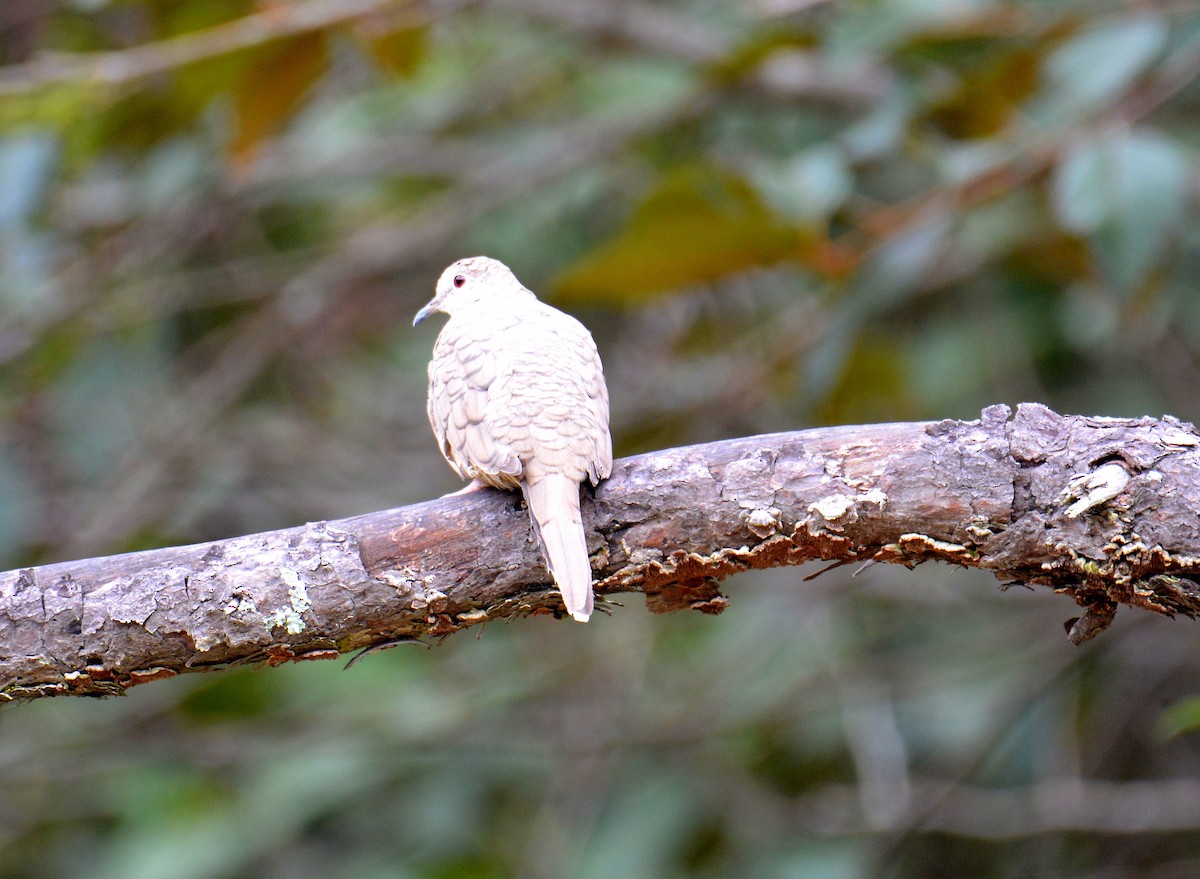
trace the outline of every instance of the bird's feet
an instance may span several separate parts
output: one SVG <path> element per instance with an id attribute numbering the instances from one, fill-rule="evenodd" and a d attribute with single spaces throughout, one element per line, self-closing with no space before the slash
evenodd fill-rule
<path id="1" fill-rule="evenodd" d="M 477 479 L 473 479 L 472 481 L 462 488 L 456 491 L 443 495 L 443 497 L 451 497 L 464 495 L 485 489 L 489 487 L 484 483 Z"/>

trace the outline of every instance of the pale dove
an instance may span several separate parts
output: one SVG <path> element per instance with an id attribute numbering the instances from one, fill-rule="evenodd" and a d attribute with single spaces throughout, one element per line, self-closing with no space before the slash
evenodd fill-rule
<path id="1" fill-rule="evenodd" d="M 547 566 L 573 618 L 585 623 L 593 611 L 592 575 L 580 511 L 580 487 L 586 478 L 594 485 L 610 475 L 612 459 L 607 390 L 597 349 L 587 329 L 576 319 L 538 300 L 503 263 L 484 256 L 456 261 L 441 274 L 434 298 L 415 316 L 414 325 L 436 311 L 450 316 L 436 341 L 429 369 L 428 416 L 443 455 L 457 473 L 476 487 L 522 489 Z"/>

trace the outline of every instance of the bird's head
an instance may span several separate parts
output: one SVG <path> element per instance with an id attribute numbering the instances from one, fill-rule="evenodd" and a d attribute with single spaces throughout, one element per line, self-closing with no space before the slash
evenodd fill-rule
<path id="1" fill-rule="evenodd" d="M 532 296 L 507 266 L 497 260 L 487 257 L 480 256 L 457 260 L 443 271 L 437 283 L 434 298 L 417 313 L 413 322 L 414 326 L 433 313 L 438 312 L 453 315 L 455 311 L 483 307 L 503 301 L 514 295 Z"/>

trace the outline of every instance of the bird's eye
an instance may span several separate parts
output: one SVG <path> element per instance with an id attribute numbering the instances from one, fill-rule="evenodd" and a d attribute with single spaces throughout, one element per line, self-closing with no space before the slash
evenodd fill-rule
<path id="1" fill-rule="evenodd" d="M 455 276 L 453 280 L 454 286 L 460 288 L 464 285 L 466 280 L 465 276 L 460 274 Z"/>

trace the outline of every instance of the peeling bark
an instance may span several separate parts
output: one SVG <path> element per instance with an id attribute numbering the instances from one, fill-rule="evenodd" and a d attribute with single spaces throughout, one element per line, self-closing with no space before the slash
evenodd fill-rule
<path id="1" fill-rule="evenodd" d="M 1200 432 L 1177 419 L 1119 419 L 1061 416 L 1040 405 L 1023 404 L 1014 417 L 1007 406 L 989 407 L 979 420 L 840 427 L 745 438 L 642 455 L 617 461 L 612 475 L 583 506 L 599 593 L 643 591 L 655 613 L 690 608 L 717 614 L 727 605 L 717 581 L 737 571 L 810 561 L 919 563 L 937 560 L 991 571 L 1002 580 L 1047 586 L 1072 596 L 1085 612 L 1067 625 L 1070 639 L 1079 644 L 1107 628 L 1118 605 L 1195 617 L 1200 607 Z M 347 651 L 425 635 L 442 636 L 498 617 L 563 613 L 537 552 L 519 496 L 489 490 L 336 521 L 202 544 L 49 565 L 0 574 L 0 701 L 56 694 L 111 695 L 146 681 L 238 663 L 334 658 Z"/>

